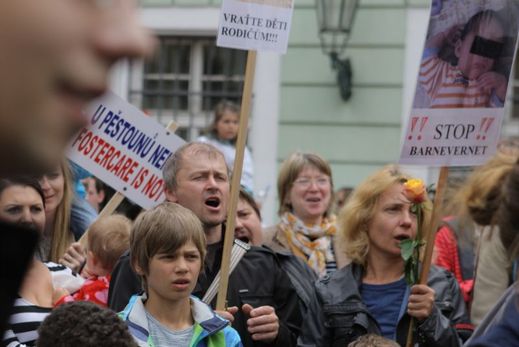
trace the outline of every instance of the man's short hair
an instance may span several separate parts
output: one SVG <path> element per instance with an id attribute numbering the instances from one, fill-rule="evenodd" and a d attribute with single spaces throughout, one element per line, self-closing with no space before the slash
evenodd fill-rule
<path id="1" fill-rule="evenodd" d="M 140 214 L 133 226 L 130 238 L 130 250 L 131 264 L 136 273 L 138 266 L 144 273 L 142 277 L 144 288 L 147 291 L 146 276 L 149 272 L 149 264 L 151 260 L 156 254 L 163 253 L 172 254 L 188 242 L 192 241 L 200 253 L 203 264 L 206 252 L 206 242 L 205 235 L 202 224 L 196 215 L 190 210 L 172 202 L 163 202 L 155 207 Z"/>
<path id="2" fill-rule="evenodd" d="M 386 338 L 382 336 L 374 334 L 367 334 L 360 337 L 356 340 L 350 343 L 349 343 L 347 347 L 400 347 L 400 345 L 394 341 Z"/>
<path id="3" fill-rule="evenodd" d="M 163 179 L 167 189 L 173 190 L 177 187 L 176 177 L 182 166 L 182 161 L 185 155 L 190 155 L 205 154 L 209 157 L 221 156 L 222 159 L 225 163 L 225 158 L 222 152 L 212 145 L 207 143 L 197 142 L 191 142 L 182 146 L 169 157 L 164 165 L 162 173 L 163 173 Z"/>
<path id="4" fill-rule="evenodd" d="M 87 301 L 80 301 L 63 304 L 57 307 L 52 312 L 43 322 L 39 328 L 39 337 L 36 344 L 37 347 L 67 347 L 71 346 L 84 347 L 137 347 L 137 344 L 129 332 L 127 326 L 114 312 Z"/>
<path id="5" fill-rule="evenodd" d="M 95 221 L 90 227 L 87 235 L 88 243 L 88 248 L 99 261 L 104 269 L 111 272 L 117 261 L 120 257 L 129 247 L 129 241 L 131 229 L 131 221 L 123 215 L 116 214 L 110 216 L 102 217 Z"/>

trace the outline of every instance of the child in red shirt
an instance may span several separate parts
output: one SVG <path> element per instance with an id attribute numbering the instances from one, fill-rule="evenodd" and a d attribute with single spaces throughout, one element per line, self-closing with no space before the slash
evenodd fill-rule
<path id="1" fill-rule="evenodd" d="M 107 306 L 109 284 L 110 280 L 110 274 L 119 258 L 129 247 L 129 239 L 131 227 L 131 221 L 122 215 L 114 215 L 106 217 L 100 218 L 90 226 L 87 236 L 88 246 L 88 250 L 86 254 L 86 265 L 81 275 L 87 279 L 81 288 L 76 292 L 70 295 L 63 296 L 55 305 L 56 306 L 66 302 L 77 301 L 90 301 L 105 307 Z"/>

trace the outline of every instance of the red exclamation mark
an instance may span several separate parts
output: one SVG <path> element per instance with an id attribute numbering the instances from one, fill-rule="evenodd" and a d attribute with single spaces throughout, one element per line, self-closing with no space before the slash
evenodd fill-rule
<path id="1" fill-rule="evenodd" d="M 477 140 L 481 139 L 484 140 L 487 138 L 483 135 L 483 137 L 481 134 L 483 131 L 485 124 L 487 123 L 488 117 L 483 117 L 481 121 L 480 127 L 479 129 L 479 133 L 476 137 Z M 487 129 L 488 131 L 488 126 Z"/>
<path id="2" fill-rule="evenodd" d="M 424 128 L 428 121 L 429 117 L 422 117 L 421 120 L 419 132 L 421 133 L 417 136 L 418 141 L 422 139 L 422 135 L 421 134 Z"/>
<path id="3" fill-rule="evenodd" d="M 412 134 L 413 133 L 419 118 L 420 117 L 412 117 L 411 120 L 411 127 L 410 132 L 408 138 L 408 140 L 412 140 L 413 137 Z"/>
<path id="4" fill-rule="evenodd" d="M 482 140 L 485 140 L 486 138 L 486 134 L 488 133 L 489 129 L 491 126 L 494 120 L 494 118 L 487 118 L 486 127 L 485 125 L 484 131 L 485 135 L 482 136 Z"/>

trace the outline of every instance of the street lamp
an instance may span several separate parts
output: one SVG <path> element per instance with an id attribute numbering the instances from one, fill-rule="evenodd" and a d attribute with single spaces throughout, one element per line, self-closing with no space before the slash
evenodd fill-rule
<path id="1" fill-rule="evenodd" d="M 340 56 L 343 52 L 345 48 L 351 32 L 353 21 L 358 5 L 358 0 L 316 0 L 319 35 L 323 52 L 330 56 L 333 69 L 337 70 L 337 80 L 342 98 L 345 102 L 351 97 L 352 79 L 352 73 L 351 64 L 349 58 L 341 59 Z"/>

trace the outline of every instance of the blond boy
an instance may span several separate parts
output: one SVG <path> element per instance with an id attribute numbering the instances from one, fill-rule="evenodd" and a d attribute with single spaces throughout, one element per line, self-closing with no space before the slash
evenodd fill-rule
<path id="1" fill-rule="evenodd" d="M 63 296 L 55 305 L 59 305 L 65 302 L 78 301 L 91 301 L 105 307 L 107 306 L 110 275 L 118 259 L 129 247 L 129 243 L 131 227 L 131 221 L 127 218 L 121 215 L 113 215 L 100 218 L 90 226 L 87 236 L 88 244 L 88 249 L 86 253 L 86 265 L 84 271 L 80 274 L 87 279 L 80 289 L 72 295 Z"/>

